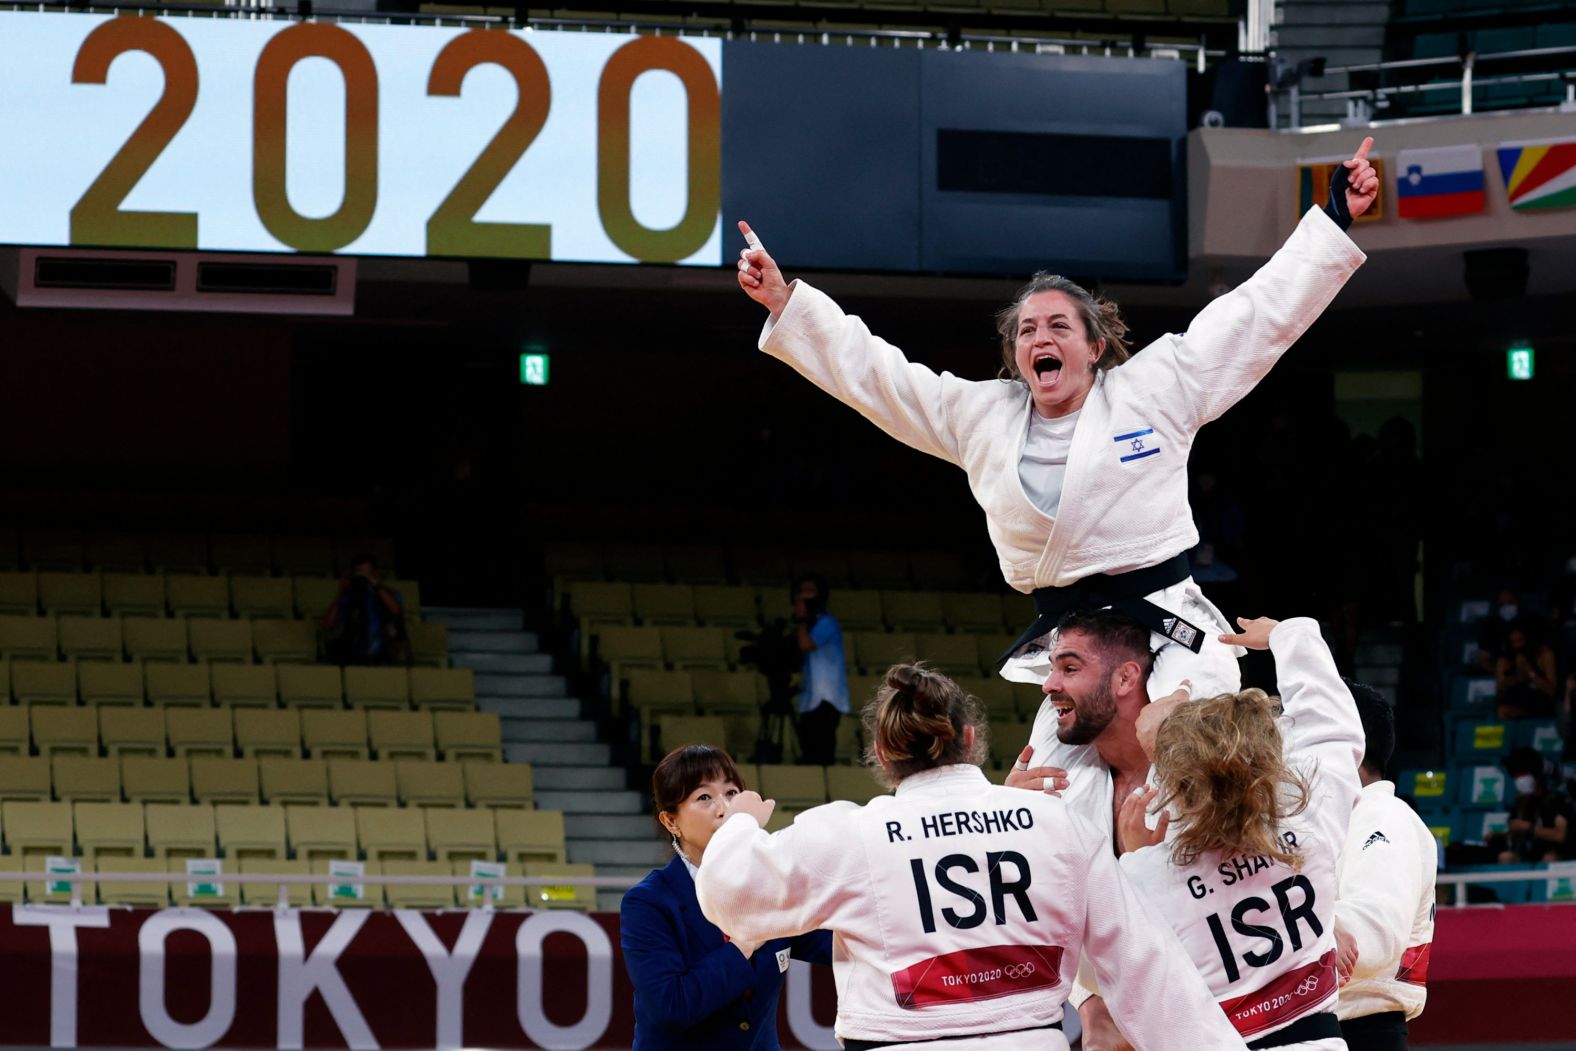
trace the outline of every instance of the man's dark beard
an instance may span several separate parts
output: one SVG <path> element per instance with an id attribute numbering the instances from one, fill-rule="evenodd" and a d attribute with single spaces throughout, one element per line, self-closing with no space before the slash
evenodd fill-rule
<path id="1" fill-rule="evenodd" d="M 1115 719 L 1116 707 L 1108 676 L 1103 676 L 1098 685 L 1089 696 L 1075 702 L 1075 722 L 1064 734 L 1058 725 L 1057 738 L 1064 744 L 1081 745 L 1092 743 Z M 1051 695 L 1053 701 L 1059 696 L 1071 698 L 1069 694 Z"/>

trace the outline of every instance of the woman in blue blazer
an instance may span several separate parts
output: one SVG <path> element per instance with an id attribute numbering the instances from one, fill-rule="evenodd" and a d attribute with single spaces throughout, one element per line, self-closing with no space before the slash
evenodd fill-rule
<path id="1" fill-rule="evenodd" d="M 825 930 L 756 945 L 731 942 L 700 913 L 693 878 L 711 836 L 725 817 L 727 801 L 746 787 L 730 756 L 717 748 L 696 745 L 678 748 L 663 758 L 652 778 L 658 820 L 672 838 L 677 857 L 665 867 L 654 871 L 624 895 L 621 911 L 621 943 L 625 964 L 635 991 L 635 1051 L 777 1051 L 776 1015 L 779 995 L 790 957 L 830 966 L 831 934 Z"/>

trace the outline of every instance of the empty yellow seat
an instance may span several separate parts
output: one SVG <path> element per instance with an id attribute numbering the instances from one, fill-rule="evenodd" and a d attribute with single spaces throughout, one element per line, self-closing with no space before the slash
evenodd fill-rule
<path id="1" fill-rule="evenodd" d="M 568 584 L 569 615 L 579 623 L 583 638 L 588 637 L 594 628 L 605 625 L 630 625 L 633 621 L 633 603 L 630 585 L 624 582 L 579 581 Z"/>
<path id="2" fill-rule="evenodd" d="M 495 712 L 439 712 L 432 717 L 437 750 L 445 761 L 479 759 L 502 762 L 501 720 Z"/>
<path id="3" fill-rule="evenodd" d="M 65 882 L 61 875 L 47 881 L 43 879 L 29 880 L 26 885 L 26 900 L 34 904 L 50 904 L 61 905 L 70 903 L 73 899 L 71 884 Z M 44 873 L 48 867 L 47 858 L 52 855 L 59 856 L 55 850 L 43 849 L 11 859 L 8 867 L 21 869 L 30 873 Z M 83 903 L 92 902 L 93 886 L 91 882 L 76 883 Z M 69 848 L 64 856 L 70 857 Z M 88 866 L 83 866 L 83 871 L 88 871 Z"/>
<path id="4" fill-rule="evenodd" d="M 525 888 L 518 886 L 503 886 L 501 896 L 494 898 L 490 890 L 479 883 L 456 888 L 457 899 L 462 906 L 481 907 L 488 904 L 497 909 L 521 909 L 526 907 Z M 454 861 L 451 865 L 454 875 L 469 877 L 471 873 L 471 859 Z M 506 877 L 517 877 L 523 874 L 519 866 L 505 865 L 503 872 Z M 480 888 L 480 892 L 473 894 L 473 887 Z"/>
<path id="5" fill-rule="evenodd" d="M 553 909 L 566 909 L 585 912 L 596 910 L 596 892 L 594 886 L 565 883 L 527 887 L 527 901 L 532 908 Z M 593 865 L 538 861 L 523 863 L 522 875 L 529 877 L 595 877 L 595 870 Z"/>
<path id="6" fill-rule="evenodd" d="M 191 801 L 189 762 L 185 758 L 166 758 L 162 756 L 125 755 L 120 759 L 122 788 L 127 801 L 183 805 Z"/>
<path id="7" fill-rule="evenodd" d="M 202 618 L 219 618 L 228 616 L 230 603 L 227 577 L 177 573 L 172 573 L 166 576 L 166 595 L 170 614 L 179 617 Z"/>
<path id="8" fill-rule="evenodd" d="M 121 616 L 128 615 L 163 617 L 167 606 L 164 575 L 155 573 L 104 573 L 102 582 L 104 607 L 111 616 Z"/>
<path id="9" fill-rule="evenodd" d="M 143 616 L 127 616 L 122 621 L 123 639 L 127 655 L 133 660 L 176 662 L 184 662 L 188 659 L 189 645 L 185 620 Z"/>
<path id="10" fill-rule="evenodd" d="M 849 800 L 862 804 L 887 793 L 888 789 L 881 785 L 869 769 L 861 767 L 832 766 L 826 768 L 827 787 L 831 798 L 835 800 Z"/>
<path id="11" fill-rule="evenodd" d="M 400 600 L 404 615 L 409 620 L 420 620 L 422 605 L 421 590 L 419 581 L 407 578 L 401 578 L 391 574 L 384 577 L 383 583 L 387 589 L 396 593 Z"/>
<path id="12" fill-rule="evenodd" d="M 215 704 L 233 709 L 242 708 L 272 709 L 276 707 L 278 687 L 274 666 L 268 665 L 222 664 L 211 665 L 210 672 L 212 694 Z"/>
<path id="13" fill-rule="evenodd" d="M 358 710 L 327 710 L 309 709 L 301 711 L 301 729 L 303 743 L 308 754 L 313 758 L 334 759 L 340 758 L 365 759 L 369 756 L 366 714 Z"/>
<path id="14" fill-rule="evenodd" d="M 234 749 L 230 710 L 224 709 L 192 709 L 176 708 L 165 711 L 167 735 L 171 753 L 177 757 L 203 756 L 225 758 L 232 756 Z"/>
<path id="15" fill-rule="evenodd" d="M 986 711 L 990 725 L 994 727 L 1001 722 L 1017 722 L 1021 713 L 1016 711 L 1011 684 L 997 676 L 976 675 L 955 675 L 955 680 L 961 689 L 980 700 Z"/>
<path id="16" fill-rule="evenodd" d="M 25 571 L 8 570 L 0 572 L 0 614 L 32 616 L 36 615 L 39 609 L 37 573 L 31 570 Z"/>
<path id="17" fill-rule="evenodd" d="M 338 595 L 337 581 L 330 577 L 299 575 L 292 579 L 293 598 L 296 614 L 303 619 L 315 621 L 322 617 Z"/>
<path id="18" fill-rule="evenodd" d="M 827 609 L 837 620 L 844 631 L 881 631 L 885 629 L 885 621 L 881 601 L 881 592 L 876 590 L 833 590 Z"/>
<path id="19" fill-rule="evenodd" d="M 122 657 L 123 641 L 120 620 L 112 617 L 73 615 L 59 617 L 58 628 L 59 645 L 62 655 L 69 660 L 119 661 Z"/>
<path id="20" fill-rule="evenodd" d="M 942 597 L 943 610 L 947 623 L 957 632 L 967 634 L 1000 634 L 1004 627 L 1002 599 L 1000 595 L 985 593 L 946 593 Z"/>
<path id="21" fill-rule="evenodd" d="M 50 762 L 47 758 L 22 755 L 0 757 L 0 801 L 48 801 L 51 797 L 51 775 Z"/>
<path id="22" fill-rule="evenodd" d="M 528 763 L 501 763 L 474 760 L 462 762 L 468 803 L 474 807 L 499 807 L 534 808 L 534 787 L 532 769 Z"/>
<path id="23" fill-rule="evenodd" d="M 210 536 L 210 548 L 213 565 L 221 572 L 263 574 L 270 572 L 272 567 L 272 545 L 269 536 L 258 534 L 216 534 Z"/>
<path id="24" fill-rule="evenodd" d="M 661 629 L 662 646 L 665 660 L 674 670 L 686 670 L 696 668 L 726 669 L 728 661 L 725 643 L 728 633 L 724 628 L 692 627 L 665 627 Z"/>
<path id="25" fill-rule="evenodd" d="M 0 695 L 0 756 L 27 756 L 30 750 L 30 727 L 27 709 L 19 706 L 6 706 L 3 702 L 3 695 Z M 0 661 L 0 674 L 9 671 L 4 663 Z"/>
<path id="26" fill-rule="evenodd" d="M 476 707 L 474 672 L 468 668 L 435 668 L 411 667 L 408 677 L 411 700 L 417 709 L 470 711 Z"/>
<path id="27" fill-rule="evenodd" d="M 252 626 L 253 642 L 257 658 L 265 663 L 308 663 L 316 660 L 318 655 L 317 623 L 306 620 L 267 619 L 255 621 Z"/>
<path id="28" fill-rule="evenodd" d="M 721 585 L 700 585 L 693 588 L 696 618 L 704 625 L 734 630 L 752 630 L 759 626 L 759 617 L 755 589 L 748 587 Z"/>
<path id="29" fill-rule="evenodd" d="M 253 660 L 253 647 L 251 622 L 247 620 L 228 620 L 208 618 L 195 618 L 188 621 L 188 635 L 193 658 L 199 661 L 230 661 L 248 664 Z"/>
<path id="30" fill-rule="evenodd" d="M 494 813 L 498 843 L 502 852 L 510 862 L 548 861 L 563 862 L 566 856 L 566 844 L 563 812 L 547 810 L 498 809 Z"/>
<path id="31" fill-rule="evenodd" d="M 336 805 L 378 806 L 396 806 L 398 801 L 398 787 L 394 764 L 360 759 L 333 758 L 328 760 L 328 770 L 330 797 Z"/>
<path id="32" fill-rule="evenodd" d="M 76 836 L 85 858 L 90 859 L 109 856 L 142 857 L 145 850 L 145 828 L 143 807 L 136 803 L 104 802 L 77 802 L 73 807 Z"/>
<path id="33" fill-rule="evenodd" d="M 263 883 L 249 883 L 241 885 L 242 903 L 253 906 L 278 906 L 282 903 L 291 907 L 301 908 L 312 904 L 312 886 L 307 883 L 280 883 L 275 884 Z M 244 875 L 308 875 L 312 872 L 309 862 L 303 859 L 288 860 L 268 858 L 244 858 L 239 863 L 239 870 Z"/>
<path id="34" fill-rule="evenodd" d="M 282 664 L 276 668 L 280 701 L 286 707 L 340 709 L 343 705 L 344 688 L 340 668 L 325 666 Z"/>
<path id="35" fill-rule="evenodd" d="M 148 845 L 156 858 L 215 857 L 215 811 L 211 806 L 150 802 L 145 807 L 145 817 Z M 245 808 L 231 807 L 225 809 L 235 811 Z"/>
<path id="36" fill-rule="evenodd" d="M 149 879 L 145 881 L 98 880 L 93 882 L 84 894 L 84 901 L 91 901 L 94 890 L 101 904 L 162 909 L 170 903 L 169 884 L 161 879 Z M 165 875 L 167 862 L 162 859 L 137 856 L 111 856 L 100 856 L 90 864 L 84 865 L 84 870 L 99 873 Z"/>
<path id="37" fill-rule="evenodd" d="M 884 674 L 891 665 L 914 661 L 917 656 L 917 646 L 914 634 L 907 632 L 884 633 L 870 632 L 859 632 L 847 637 L 854 639 L 858 664 L 867 674 Z"/>
<path id="38" fill-rule="evenodd" d="M 946 620 L 941 593 L 937 592 L 888 590 L 882 592 L 882 604 L 887 622 L 894 630 L 919 633 L 928 632 L 942 632 L 945 628 Z"/>
<path id="39" fill-rule="evenodd" d="M 772 765 L 762 764 L 759 769 L 760 783 L 759 791 L 763 797 L 775 799 L 780 809 L 798 811 L 821 805 L 827 801 L 827 785 L 824 768 L 816 766 Z"/>
<path id="40" fill-rule="evenodd" d="M 102 611 L 102 593 L 100 576 L 94 573 L 45 571 L 39 573 L 38 580 L 40 605 L 46 613 L 58 614 L 69 613 L 96 616 Z"/>
<path id="41" fill-rule="evenodd" d="M 333 571 L 333 552 L 331 543 L 325 537 L 277 536 L 273 539 L 273 565 L 281 574 L 291 574 L 329 576 Z"/>
<path id="42" fill-rule="evenodd" d="M 352 807 L 291 807 L 286 809 L 286 821 L 289 844 L 297 859 L 313 862 L 324 859 L 356 860 L 357 856 L 357 834 L 354 811 Z"/>
<path id="43" fill-rule="evenodd" d="M 447 668 L 449 664 L 448 639 L 448 628 L 443 624 L 407 619 L 407 634 L 411 660 L 414 664 L 437 669 Z"/>
<path id="44" fill-rule="evenodd" d="M 13 662 L 11 673 L 12 692 L 18 704 L 42 706 L 75 706 L 77 702 L 77 689 L 75 669 L 71 664 L 34 660 L 19 660 Z"/>
<path id="45" fill-rule="evenodd" d="M 627 689 L 624 695 L 629 705 L 638 711 L 650 714 L 662 712 L 693 713 L 695 708 L 695 691 L 692 680 L 693 675 L 718 674 L 714 672 L 665 671 L 658 669 L 638 668 L 629 671 L 626 679 Z"/>
<path id="46" fill-rule="evenodd" d="M 190 777 L 193 797 L 200 803 L 217 804 L 256 804 L 259 798 L 259 778 L 256 760 L 248 758 L 241 759 L 199 756 L 190 759 Z"/>
<path id="47" fill-rule="evenodd" d="M 909 588 L 911 581 L 908 552 L 900 548 L 887 548 L 878 550 L 864 550 L 851 552 L 848 559 L 851 572 L 862 588 Z"/>
<path id="48" fill-rule="evenodd" d="M 498 855 L 495 825 L 492 812 L 486 809 L 462 809 L 437 808 L 427 810 L 425 817 L 428 842 L 435 857 L 440 861 L 472 860 L 493 861 Z"/>
<path id="49" fill-rule="evenodd" d="M 594 643 L 596 659 L 607 666 L 616 695 L 620 683 L 636 668 L 662 668 L 664 664 L 662 637 L 662 629 L 656 628 L 605 625 L 598 628 Z"/>
<path id="50" fill-rule="evenodd" d="M 0 615 L 0 655 L 13 661 L 24 660 L 54 661 L 58 655 L 58 640 L 56 619 L 52 616 L 13 615 Z"/>
<path id="51" fill-rule="evenodd" d="M 334 894 L 334 888 L 349 885 L 357 881 L 337 879 L 314 882 L 311 887 L 313 904 L 320 907 L 349 908 L 382 908 L 384 904 L 384 890 L 381 884 L 362 884 L 362 897 L 358 898 Z M 327 875 L 332 862 L 329 858 L 310 863 L 313 875 Z M 382 874 L 382 866 L 375 860 L 364 861 L 364 876 L 378 876 Z"/>
<path id="52" fill-rule="evenodd" d="M 164 713 L 156 709 L 105 707 L 98 710 L 99 736 L 106 756 L 164 756 L 166 741 Z"/>
<path id="53" fill-rule="evenodd" d="M 329 797 L 327 764 L 324 760 L 268 757 L 257 760 L 263 802 L 287 805 L 327 805 Z"/>
<path id="54" fill-rule="evenodd" d="M 214 807 L 214 816 L 219 845 L 224 857 L 235 860 L 257 857 L 286 858 L 285 808 L 277 806 L 252 805 Z"/>
<path id="55" fill-rule="evenodd" d="M 390 859 L 405 860 L 424 860 L 428 858 L 423 814 L 420 809 L 359 807 L 355 811 L 358 841 L 362 850 L 369 861 Z"/>
<path id="56" fill-rule="evenodd" d="M 23 857 L 41 855 L 74 856 L 74 840 L 71 807 L 70 803 L 35 801 L 7 801 L 0 808 L 0 828 L 3 832 L 5 846 L 12 855 Z"/>
<path id="57" fill-rule="evenodd" d="M 230 578 L 232 607 L 237 617 L 250 618 L 294 618 L 294 608 L 292 586 L 288 579 L 248 575 L 237 575 Z"/>
<path id="58" fill-rule="evenodd" d="M 401 804 L 408 806 L 462 807 L 465 803 L 465 788 L 462 766 L 457 763 L 443 763 L 426 760 L 399 759 L 394 762 Z"/>
<path id="59" fill-rule="evenodd" d="M 952 635 L 929 633 L 915 636 L 918 658 L 929 663 L 944 674 L 951 676 L 978 674 L 977 645 L 972 637 L 965 635 Z"/>
<path id="60" fill-rule="evenodd" d="M 118 803 L 122 797 L 119 759 L 92 756 L 71 755 L 56 755 L 51 762 L 55 798 L 64 801 Z"/>
<path id="61" fill-rule="evenodd" d="M 694 702 L 702 714 L 720 714 L 734 712 L 758 712 L 763 697 L 764 680 L 758 673 L 751 671 L 732 672 L 709 670 L 697 670 L 690 673 Z"/>
<path id="62" fill-rule="evenodd" d="M 77 664 L 78 691 L 83 704 L 96 707 L 115 706 L 141 707 L 144 699 L 143 670 L 140 663 L 124 663 L 117 661 L 82 661 Z"/>
<path id="63" fill-rule="evenodd" d="M 376 756 L 381 760 L 400 759 L 434 759 L 433 716 L 430 712 L 386 711 L 375 710 L 368 713 L 367 722 L 370 742 Z"/>
<path id="64" fill-rule="evenodd" d="M 40 755 L 47 757 L 58 755 L 96 755 L 98 751 L 98 722 L 96 709 L 75 707 L 68 708 L 41 707 L 31 710 L 32 732 L 34 744 Z"/>
<path id="65" fill-rule="evenodd" d="M 239 872 L 239 863 L 235 861 L 227 862 L 219 860 L 220 871 L 217 877 L 192 875 L 189 879 L 169 884 L 169 894 L 175 906 L 188 908 L 193 907 L 231 909 L 240 905 L 242 898 L 239 884 L 226 877 Z M 175 874 L 189 873 L 187 859 L 168 859 L 166 863 L 168 871 Z M 197 888 L 211 888 L 218 893 L 192 893 L 194 884 Z"/>
<path id="66" fill-rule="evenodd" d="M 169 573 L 206 574 L 210 565 L 207 535 L 203 533 L 193 532 L 161 532 L 147 536 L 148 561 L 158 572 Z"/>
<path id="67" fill-rule="evenodd" d="M 295 709 L 235 709 L 233 713 L 235 741 L 242 755 L 257 758 L 267 757 L 300 758 L 302 754 L 300 715 Z"/>
<path id="68" fill-rule="evenodd" d="M 640 623 L 650 625 L 694 625 L 697 619 L 694 590 L 689 584 L 638 583 L 632 586 L 633 611 Z"/>
<path id="69" fill-rule="evenodd" d="M 208 666 L 199 664 L 177 664 L 158 662 L 150 662 L 144 665 L 145 688 L 149 703 L 155 707 L 166 708 L 205 708 L 209 705 L 211 690 Z"/>
<path id="70" fill-rule="evenodd" d="M 728 579 L 725 554 L 721 547 L 698 545 L 667 546 L 664 551 L 667 576 L 672 579 L 694 584 L 721 584 Z"/>
<path id="71" fill-rule="evenodd" d="M 447 909 L 455 907 L 455 887 L 449 884 L 388 884 L 383 887 L 388 908 Z M 446 880 L 452 879 L 451 865 L 444 862 L 398 860 L 390 859 L 381 863 L 381 871 L 384 876 L 428 877 Z"/>
<path id="72" fill-rule="evenodd" d="M 398 667 L 368 667 L 353 666 L 344 668 L 345 700 L 353 708 L 380 708 L 402 710 L 409 708 L 409 690 L 406 670 Z"/>

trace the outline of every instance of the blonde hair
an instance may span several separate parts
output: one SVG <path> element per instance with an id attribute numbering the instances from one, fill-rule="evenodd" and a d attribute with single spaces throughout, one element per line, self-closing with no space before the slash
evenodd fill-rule
<path id="1" fill-rule="evenodd" d="M 1186 867 L 1208 853 L 1263 855 L 1297 869 L 1302 860 L 1281 837 L 1280 822 L 1303 812 L 1311 801 L 1309 781 L 1284 761 L 1282 737 L 1276 724 L 1278 701 L 1257 688 L 1178 705 L 1158 730 L 1154 760 L 1163 803 L 1174 808 L 1177 832 L 1171 847 L 1173 863 Z"/>
<path id="2" fill-rule="evenodd" d="M 867 740 L 872 743 L 864 759 L 890 787 L 915 773 L 938 766 L 966 763 L 981 764 L 987 754 L 987 729 L 982 704 L 948 677 L 920 662 L 891 665 L 874 697 L 862 711 Z M 972 747 L 965 742 L 964 728 L 974 726 Z M 876 756 L 877 745 L 885 765 Z"/>
<path id="3" fill-rule="evenodd" d="M 1012 304 L 997 312 L 996 323 L 1001 342 L 1002 368 L 997 378 L 1008 380 L 1024 380 L 1016 363 L 1016 349 L 1018 318 L 1023 305 L 1032 295 L 1053 290 L 1067 295 L 1076 305 L 1084 326 L 1086 337 L 1092 347 L 1104 340 L 1104 349 L 1095 364 L 1096 369 L 1106 370 L 1121 364 L 1131 357 L 1131 351 L 1125 338 L 1128 328 L 1117 304 L 1103 296 L 1096 296 L 1067 278 L 1042 271 L 1036 273 L 1019 292 Z"/>

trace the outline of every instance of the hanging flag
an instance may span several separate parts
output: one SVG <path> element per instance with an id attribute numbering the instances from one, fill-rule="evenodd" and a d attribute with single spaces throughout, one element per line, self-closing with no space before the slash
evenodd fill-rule
<path id="1" fill-rule="evenodd" d="M 1298 162 L 1298 205 L 1296 218 L 1299 219 L 1312 207 L 1325 205 L 1328 197 L 1329 181 L 1335 169 L 1348 157 L 1302 160 Z M 1382 217 L 1384 200 L 1385 168 L 1383 158 L 1369 157 L 1379 179 L 1379 189 L 1374 202 L 1362 216 L 1356 218 L 1353 222 L 1362 223 L 1377 221 Z"/>
<path id="2" fill-rule="evenodd" d="M 1518 211 L 1576 206 L 1576 140 L 1545 140 L 1537 142 L 1504 143 L 1498 147 L 1497 155 L 1511 207 Z"/>
<path id="3" fill-rule="evenodd" d="M 1404 219 L 1435 218 L 1475 214 L 1484 210 L 1485 200 L 1482 148 L 1476 144 L 1399 151 L 1397 158 L 1397 214 Z"/>

